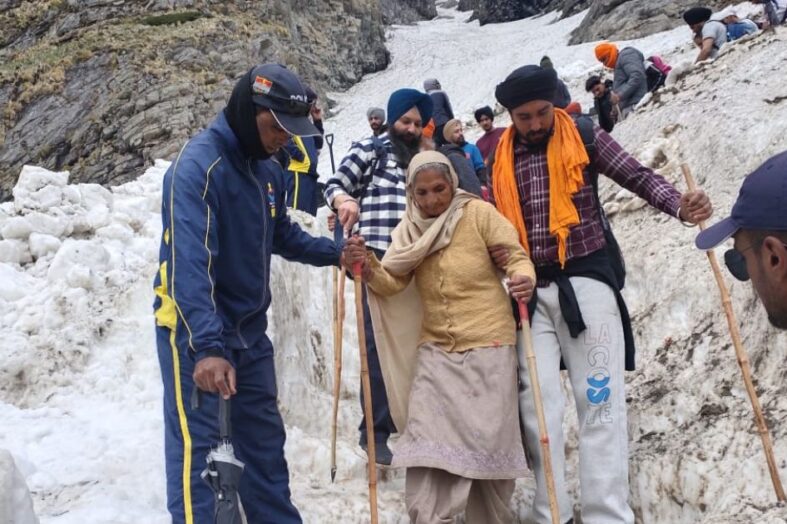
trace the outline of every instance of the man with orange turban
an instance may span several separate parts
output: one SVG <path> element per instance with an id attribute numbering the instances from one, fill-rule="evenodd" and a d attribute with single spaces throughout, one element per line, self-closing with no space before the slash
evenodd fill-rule
<path id="1" fill-rule="evenodd" d="M 648 91 L 646 74 L 643 54 L 632 46 L 619 50 L 615 44 L 608 42 L 603 42 L 595 47 L 595 56 L 605 67 L 614 70 L 614 82 L 611 97 L 612 104 L 619 106 L 624 117 L 628 115 Z"/>
<path id="2" fill-rule="evenodd" d="M 600 172 L 647 201 L 652 206 L 691 225 L 709 217 L 712 209 L 708 198 L 701 190 L 682 194 L 666 180 L 634 159 L 607 133 L 586 120 L 575 122 L 566 112 L 552 105 L 557 78 L 555 72 L 531 64 L 515 70 L 496 89 L 496 99 L 509 111 L 513 124 L 504 132 L 490 161 L 492 194 L 497 208 L 515 226 L 521 243 L 536 266 L 537 286 L 531 303 L 532 332 L 562 524 L 571 521 L 573 505 L 565 481 L 563 418 L 565 407 L 560 371 L 561 359 L 567 368 L 579 420 L 581 516 L 584 522 L 634 524 L 634 516 L 629 501 L 626 401 L 623 369 L 634 369 L 634 348 L 630 318 L 621 294 L 626 271 L 594 187 Z M 520 371 L 520 406 L 525 438 L 536 476 L 537 487 L 530 523 L 547 524 L 551 522 L 537 422 L 528 373 Z M 508 256 L 507 249 L 493 249 L 493 256 L 499 267 Z M 522 370 L 528 369 L 523 356 L 519 357 Z"/>

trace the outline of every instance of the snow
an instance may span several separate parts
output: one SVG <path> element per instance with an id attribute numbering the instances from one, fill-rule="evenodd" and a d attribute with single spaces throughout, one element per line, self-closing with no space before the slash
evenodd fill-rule
<path id="1" fill-rule="evenodd" d="M 25 166 L 14 192 L 14 201 L 0 205 L 0 452 L 0 522 L 7 522 L 9 503 L 19 522 L 30 522 L 30 500 L 43 524 L 168 523 L 163 466 L 162 389 L 155 349 L 151 303 L 160 232 L 160 185 L 168 162 L 159 161 L 136 180 L 109 190 L 93 184 L 68 184 L 68 175 Z M 602 194 L 629 266 L 626 297 L 636 326 L 639 371 L 627 375 L 632 502 L 640 522 L 676 523 L 787 522 L 787 509 L 777 506 L 713 281 L 704 256 L 692 247 L 695 232 L 656 212 L 615 185 L 602 184 Z M 658 53 L 676 67 L 667 88 L 616 129 L 614 135 L 641 160 L 681 187 L 679 164 L 686 160 L 722 215 L 728 212 L 743 177 L 768 156 L 787 148 L 786 80 L 787 32 L 782 30 L 727 46 L 716 62 L 694 66 L 689 29 L 682 27 L 632 42 L 646 54 Z M 306 522 L 368 522 L 364 457 L 357 445 L 359 369 L 352 284 L 348 281 L 339 437 L 337 482 L 331 485 L 329 471 L 332 364 L 330 271 L 274 260 L 271 332 L 275 347 L 281 410 L 289 432 L 286 448 L 294 500 Z M 559 21 L 555 15 L 485 27 L 465 22 L 467 15 L 441 9 L 438 20 L 390 30 L 391 68 L 368 77 L 347 92 L 330 95 L 339 103 L 325 127 L 336 134 L 335 154 L 338 161 L 351 142 L 369 134 L 364 114 L 369 105 L 385 106 L 388 94 L 398 87 L 416 86 L 429 76 L 440 78 L 462 120 L 471 122 L 474 108 L 494 102 L 494 88 L 512 69 L 548 54 L 584 108 L 591 105 L 583 86 L 587 74 L 600 71 L 590 44 L 568 47 L 564 43 L 582 15 Z M 785 399 L 787 336 L 771 328 L 748 283 L 732 283 L 732 296 L 772 434 L 781 477 L 787 480 L 787 403 Z M 405 523 L 403 473 L 386 470 L 380 472 L 380 522 Z M 577 425 L 570 404 L 566 421 L 570 487 L 576 495 Z M 520 479 L 513 502 L 523 518 L 533 493 L 533 478 Z M 326 235 L 323 220 L 296 214 L 306 229 Z M 331 165 L 325 151 L 320 168 L 324 179 Z M 479 128 L 471 126 L 467 137 L 477 136 Z M 742 3 L 739 14 L 752 7 Z"/>

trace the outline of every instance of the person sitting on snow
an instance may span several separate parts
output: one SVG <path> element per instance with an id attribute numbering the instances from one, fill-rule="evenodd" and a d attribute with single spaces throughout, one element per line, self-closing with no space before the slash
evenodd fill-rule
<path id="1" fill-rule="evenodd" d="M 749 175 L 745 177 L 730 216 L 697 235 L 696 244 L 699 249 L 710 250 L 721 244 L 730 238 L 734 238 L 734 247 L 725 253 L 725 263 L 734 277 L 742 281 L 751 280 L 755 291 L 766 311 L 772 325 L 781 329 L 787 329 L 787 205 L 787 150 L 770 158 Z"/>
<path id="2" fill-rule="evenodd" d="M 453 119 L 446 123 L 443 130 L 445 142 L 451 144 L 461 147 L 465 154 L 467 159 L 471 162 L 474 170 L 479 181 L 482 186 L 488 186 L 487 175 L 487 169 L 481 153 L 477 146 L 466 141 L 463 132 L 463 127 L 461 121 L 457 119 Z"/>
<path id="3" fill-rule="evenodd" d="M 617 111 L 614 107 L 611 101 L 611 95 L 613 83 L 610 79 L 602 81 L 599 76 L 593 75 L 587 79 L 585 86 L 587 92 L 591 92 L 594 97 L 594 106 L 598 117 L 598 121 L 601 128 L 608 132 L 612 131 L 617 120 Z"/>
<path id="4" fill-rule="evenodd" d="M 695 43 L 698 43 L 700 50 L 695 62 L 700 62 L 709 59 L 715 59 L 723 45 L 728 41 L 726 25 L 719 20 L 710 20 L 713 14 L 711 9 L 704 7 L 694 7 L 684 12 L 683 18 L 694 34 Z"/>
<path id="5" fill-rule="evenodd" d="M 614 44 L 609 42 L 604 42 L 595 46 L 595 56 L 605 67 L 614 70 L 614 80 L 610 98 L 612 104 L 620 108 L 621 117 L 625 118 L 648 92 L 647 77 L 645 69 L 645 60 L 643 54 L 638 50 L 632 47 L 626 47 L 621 50 Z"/>
<path id="6" fill-rule="evenodd" d="M 765 29 L 783 24 L 787 21 L 787 0 L 750 0 L 755 4 L 763 5 L 766 20 L 763 24 L 763 29 Z"/>
<path id="7" fill-rule="evenodd" d="M 759 29 L 756 23 L 751 20 L 745 18 L 741 19 L 733 9 L 728 9 L 719 14 L 720 19 L 726 27 L 727 31 L 728 42 L 734 41 L 748 35 L 755 34 Z"/>
<path id="8" fill-rule="evenodd" d="M 167 171 L 163 180 L 160 267 L 155 279 L 156 340 L 163 384 L 167 505 L 174 524 L 214 522 L 214 492 L 200 477 L 207 456 L 219 437 L 218 395 L 232 399 L 233 444 L 238 459 L 246 465 L 238 490 L 248 522 L 302 523 L 301 517 L 290 499 L 288 467 L 284 455 L 285 429 L 277 403 L 274 349 L 267 332 L 267 312 L 271 304 L 270 275 L 271 256 L 275 251 L 286 259 L 317 266 L 339 265 L 340 249 L 329 239 L 312 237 L 290 220 L 285 203 L 285 183 L 281 165 L 272 158 L 291 136 L 317 136 L 319 132 L 308 118 L 312 108 L 302 80 L 280 64 L 266 64 L 254 66 L 238 80 L 226 106 L 207 128 L 187 143 Z M 196 388 L 204 392 L 200 409 L 191 409 L 189 402 Z"/>

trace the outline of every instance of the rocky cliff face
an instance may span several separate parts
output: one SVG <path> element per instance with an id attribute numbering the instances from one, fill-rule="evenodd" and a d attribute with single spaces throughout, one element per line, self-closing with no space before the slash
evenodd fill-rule
<path id="1" fill-rule="evenodd" d="M 265 0 L 261 1 L 171 0 L 128 1 L 106 0 L 0 0 L 0 200 L 7 200 L 22 165 L 33 164 L 78 172 L 80 180 L 109 184 L 127 180 L 155 158 L 171 158 L 186 139 L 209 122 L 226 101 L 235 78 L 255 63 L 274 60 L 294 69 L 319 91 L 349 87 L 365 74 L 386 68 L 390 57 L 384 45 L 383 2 L 388 22 L 405 22 L 434 13 L 434 5 L 422 0 Z"/>
<path id="2" fill-rule="evenodd" d="M 479 20 L 481 24 L 506 22 L 516 20 L 550 11 L 559 10 L 566 16 L 576 13 L 587 8 L 591 0 L 460 0 L 459 5 L 460 10 L 474 10 L 474 18 Z"/>
<path id="3" fill-rule="evenodd" d="M 459 5 L 461 10 L 474 10 L 474 18 L 479 20 L 481 24 L 507 22 L 555 10 L 562 11 L 562 16 L 566 17 L 577 13 L 585 9 L 589 9 L 587 16 L 573 34 L 569 43 L 575 44 L 605 39 L 628 39 L 637 38 L 673 28 L 683 23 L 681 16 L 686 9 L 697 5 L 696 0 L 460 0 Z M 738 2 L 727 0 L 709 0 L 702 3 L 714 9 L 718 9 Z"/>
<path id="4" fill-rule="evenodd" d="M 384 23 L 389 24 L 402 24 L 411 23 L 419 20 L 430 19 L 437 16 L 435 0 L 405 0 L 391 1 L 381 0 L 381 5 Z"/>
<path id="5" fill-rule="evenodd" d="M 605 39 L 628 39 L 637 38 L 673 28 L 684 23 L 681 16 L 684 11 L 699 4 L 696 0 L 593 0 L 586 18 L 573 33 L 569 43 L 574 44 Z M 708 0 L 700 3 L 716 10 L 739 2 L 727 0 Z"/>

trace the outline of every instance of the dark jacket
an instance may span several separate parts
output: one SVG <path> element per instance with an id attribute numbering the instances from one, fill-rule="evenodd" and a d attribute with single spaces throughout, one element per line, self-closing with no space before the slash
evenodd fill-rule
<path id="1" fill-rule="evenodd" d="M 225 349 L 245 349 L 255 346 L 273 348 L 267 336 L 267 310 L 271 302 L 270 279 L 271 256 L 276 253 L 289 260 L 320 266 L 338 264 L 340 252 L 332 240 L 310 236 L 289 219 L 286 211 L 282 168 L 274 159 L 256 160 L 245 154 L 225 115 L 221 113 L 207 128 L 186 144 L 164 176 L 162 200 L 163 233 L 160 248 L 160 265 L 154 284 L 156 295 L 154 306 L 157 324 L 175 331 L 177 345 L 198 360 L 207 356 L 223 356 Z"/>
<path id="2" fill-rule="evenodd" d="M 553 101 L 553 105 L 559 108 L 564 109 L 571 103 L 571 96 L 569 91 L 566 85 L 562 80 L 558 78 L 557 83 L 558 81 L 555 97 Z"/>
<path id="3" fill-rule="evenodd" d="M 459 188 L 471 193 L 481 197 L 481 184 L 471 162 L 467 157 L 465 152 L 460 146 L 453 144 L 447 144 L 440 147 L 439 152 L 446 156 L 451 162 L 457 174 L 459 181 Z"/>
<path id="4" fill-rule="evenodd" d="M 637 49 L 630 47 L 626 47 L 620 51 L 614 71 L 614 80 L 613 91 L 619 95 L 620 99 L 619 103 L 621 110 L 626 109 L 635 105 L 647 94 L 647 79 L 644 62 L 644 55 Z"/>
<path id="5" fill-rule="evenodd" d="M 454 115 L 450 101 L 446 93 L 441 90 L 433 90 L 428 93 L 432 99 L 433 105 L 433 114 L 432 118 L 434 119 L 436 127 L 442 126 L 450 120 L 454 118 Z"/>
<path id="6" fill-rule="evenodd" d="M 610 98 L 611 94 L 612 82 L 606 79 L 607 92 L 600 98 L 594 98 L 594 104 L 598 117 L 599 126 L 607 132 L 611 132 L 613 129 L 617 120 L 615 115 L 613 113 L 614 109 Z"/>

